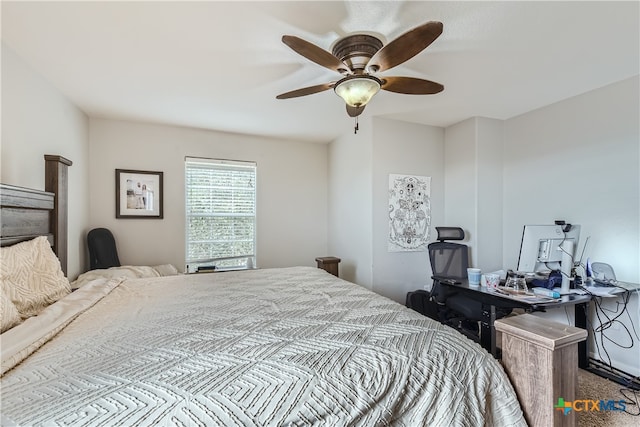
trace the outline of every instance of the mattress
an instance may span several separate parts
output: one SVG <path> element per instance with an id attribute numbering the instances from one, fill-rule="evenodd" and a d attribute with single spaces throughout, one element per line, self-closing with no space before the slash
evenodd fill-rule
<path id="1" fill-rule="evenodd" d="M 453 330 L 362 287 L 340 279 L 316 267 L 285 268 L 119 280 L 113 279 L 91 282 L 51 306 L 31 322 L 26 322 L 2 334 L 2 391 L 2 425 L 102 425 L 311 426 L 486 426 L 526 425 L 514 391 L 500 364 L 478 345 Z"/>

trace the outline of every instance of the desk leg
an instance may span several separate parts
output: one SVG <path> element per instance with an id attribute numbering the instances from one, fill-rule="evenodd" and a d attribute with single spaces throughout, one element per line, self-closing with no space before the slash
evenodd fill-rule
<path id="1" fill-rule="evenodd" d="M 575 327 L 587 330 L 587 314 L 588 306 L 587 302 L 582 304 L 577 304 L 574 309 L 574 315 Z M 587 339 L 578 343 L 578 364 L 579 368 L 584 369 L 588 369 L 589 367 L 588 342 L 589 338 L 587 336 Z"/>
<path id="2" fill-rule="evenodd" d="M 497 357 L 496 343 L 495 328 L 494 323 L 496 319 L 496 313 L 495 306 L 484 304 L 482 306 L 482 318 L 480 328 L 480 344 L 495 357 Z"/>
<path id="3" fill-rule="evenodd" d="M 491 348 L 491 354 L 496 358 L 498 358 L 497 350 L 496 335 L 495 325 L 496 315 L 496 309 L 494 305 L 491 305 L 490 317 L 490 321 L 489 328 L 490 326 Z"/>

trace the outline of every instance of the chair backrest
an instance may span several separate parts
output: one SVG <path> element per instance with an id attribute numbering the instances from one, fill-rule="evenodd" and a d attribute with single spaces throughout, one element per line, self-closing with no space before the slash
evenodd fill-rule
<path id="1" fill-rule="evenodd" d="M 115 240 L 113 234 L 107 228 L 97 228 L 91 230 L 87 236 L 87 241 L 89 250 L 90 262 L 90 269 L 104 269 L 112 267 L 117 267 L 121 266 L 118 256 Z"/>
<path id="2" fill-rule="evenodd" d="M 441 278 L 455 279 L 459 280 L 467 278 L 468 256 L 468 245 L 459 243 L 448 242 L 444 240 L 464 240 L 464 231 L 458 227 L 436 227 L 438 234 L 438 241 L 430 243 L 428 246 L 429 255 L 433 276 Z"/>

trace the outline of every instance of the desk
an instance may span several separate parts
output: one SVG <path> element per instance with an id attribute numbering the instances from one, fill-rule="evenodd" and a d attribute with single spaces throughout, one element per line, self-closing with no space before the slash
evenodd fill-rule
<path id="1" fill-rule="evenodd" d="M 462 293 L 466 293 L 470 297 L 482 303 L 482 318 L 480 328 L 480 344 L 495 357 L 497 357 L 496 339 L 495 334 L 496 307 L 503 308 L 521 308 L 527 311 L 544 311 L 549 308 L 553 308 L 572 305 L 580 306 L 575 308 L 576 318 L 575 326 L 580 328 L 587 329 L 586 310 L 591 299 L 591 295 L 565 295 L 560 298 L 546 302 L 529 302 L 495 292 L 485 287 L 470 287 L 465 279 L 460 283 L 454 284 L 440 281 L 440 284 Z M 579 368 L 587 368 L 589 363 L 586 340 L 579 344 L 578 350 L 579 356 Z"/>
<path id="2" fill-rule="evenodd" d="M 480 336 L 480 344 L 494 356 L 498 357 L 496 345 L 495 328 L 494 323 L 496 319 L 496 307 L 509 308 L 521 308 L 529 312 L 534 311 L 545 311 L 546 309 L 566 306 L 575 305 L 574 316 L 574 326 L 588 331 L 587 316 L 589 304 L 594 296 L 589 294 L 585 295 L 579 295 L 575 294 L 565 295 L 558 299 L 542 303 L 532 303 L 520 300 L 492 291 L 485 287 L 470 287 L 466 280 L 460 283 L 454 284 L 441 281 L 440 284 L 465 294 L 482 303 L 482 316 Z M 614 368 L 606 366 L 596 359 L 590 359 L 588 348 L 589 339 L 578 343 L 578 367 L 598 375 L 628 386 L 630 375 Z M 640 291 L 640 284 L 617 281 L 617 287 L 627 292 Z M 639 385 L 637 380 L 633 379 L 631 383 L 632 389 Z"/>

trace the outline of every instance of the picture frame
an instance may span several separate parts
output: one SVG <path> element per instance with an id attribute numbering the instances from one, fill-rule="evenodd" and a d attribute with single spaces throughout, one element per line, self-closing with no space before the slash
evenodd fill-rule
<path id="1" fill-rule="evenodd" d="M 116 218 L 155 219 L 163 219 L 163 172 L 159 171 L 148 171 L 121 169 L 115 169 L 116 189 Z"/>

